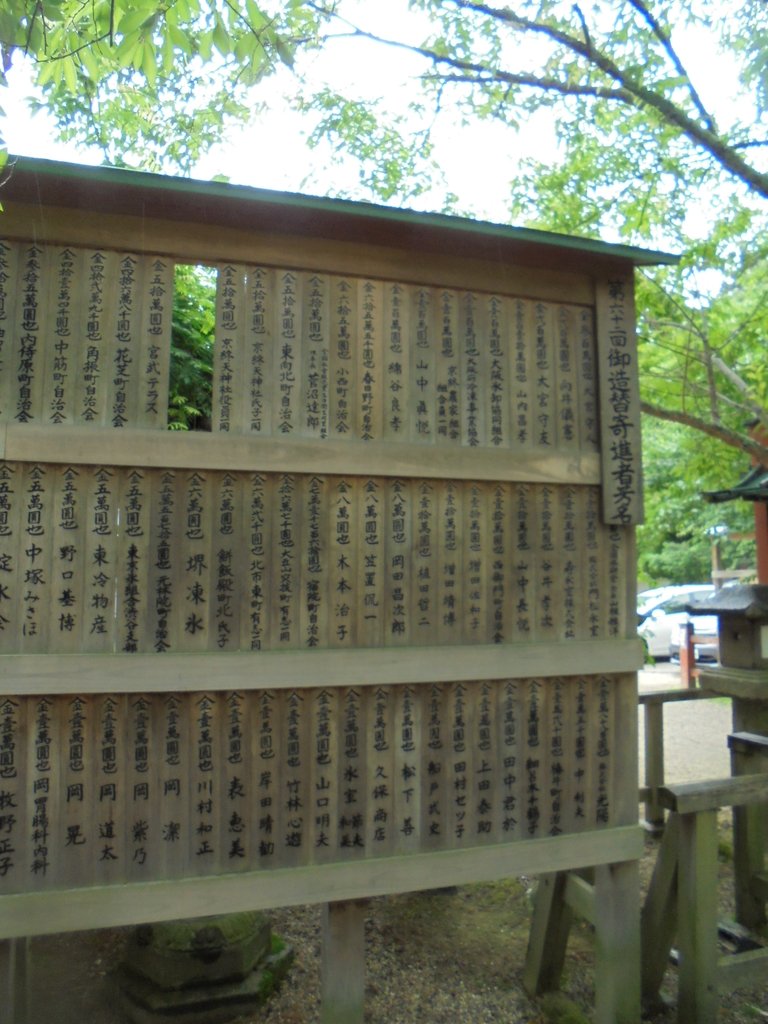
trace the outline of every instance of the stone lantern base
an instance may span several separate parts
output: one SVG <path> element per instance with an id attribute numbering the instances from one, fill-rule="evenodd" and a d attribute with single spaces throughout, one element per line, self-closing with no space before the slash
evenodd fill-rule
<path id="1" fill-rule="evenodd" d="M 272 937 L 268 917 L 255 911 L 224 916 L 191 919 L 141 926 L 135 930 L 122 966 L 119 985 L 123 1009 L 132 1024 L 159 1024 L 172 1021 L 187 1024 L 217 1024 L 251 1011 L 266 1001 L 286 974 L 293 958 L 293 951 Z"/>

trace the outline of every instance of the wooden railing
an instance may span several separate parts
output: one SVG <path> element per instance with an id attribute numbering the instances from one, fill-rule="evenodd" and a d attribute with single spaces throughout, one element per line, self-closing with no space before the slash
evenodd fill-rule
<path id="1" fill-rule="evenodd" d="M 664 705 L 673 702 L 710 699 L 721 695 L 709 690 L 690 688 L 651 691 L 640 693 L 638 700 L 644 711 L 644 723 L 645 727 L 644 744 L 645 763 L 644 768 L 644 782 L 639 791 L 639 801 L 644 804 L 644 826 L 650 833 L 657 834 L 663 833 L 665 820 L 664 807 L 660 800 L 659 791 L 665 784 L 664 747 Z"/>
<path id="2" fill-rule="evenodd" d="M 743 813 L 764 814 L 768 788 L 764 771 L 752 774 L 662 788 L 659 797 L 670 814 L 641 918 L 643 999 L 649 1006 L 657 1000 L 673 941 L 676 935 L 679 986 L 677 1019 L 680 1024 L 715 1024 L 718 1019 L 718 991 L 761 984 L 768 968 L 768 949 L 757 941 L 752 948 L 723 956 L 718 951 L 717 846 L 717 817 L 719 808 L 730 807 Z M 746 873 L 736 863 L 737 883 L 749 889 L 760 902 L 764 913 L 768 882 L 762 863 Z M 732 735 L 730 745 L 749 746 L 765 757 L 766 737 L 744 733 Z"/>

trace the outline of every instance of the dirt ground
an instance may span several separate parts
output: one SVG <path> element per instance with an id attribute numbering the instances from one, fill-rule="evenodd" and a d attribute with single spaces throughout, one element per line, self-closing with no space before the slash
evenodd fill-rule
<path id="1" fill-rule="evenodd" d="M 431 894 L 419 893 L 371 901 L 366 932 L 367 968 L 366 1021 L 370 1024 L 451 1024 L 493 1022 L 497 1024 L 538 1024 L 545 1021 L 583 1021 L 592 1001 L 592 947 L 588 926 L 581 926 L 573 933 L 564 979 L 564 992 L 575 1004 L 564 1017 L 558 1008 L 530 1002 L 520 986 L 534 880 L 525 878 Z M 126 1024 L 115 999 L 115 976 L 128 931 L 116 929 L 31 939 L 31 980 L 27 1024 Z M 680 782 L 728 775 L 727 735 L 730 730 L 730 707 L 728 701 L 700 701 L 669 705 L 665 712 L 666 780 Z M 310 907 L 274 911 L 272 928 L 296 949 L 296 961 L 286 984 L 265 1011 L 241 1019 L 242 1024 L 311 1024 L 319 1018 L 319 912 Z M 720 1024 L 747 1024 L 768 1019 L 768 987 L 723 995 Z M 679 684 L 663 665 L 642 674 L 641 689 L 657 689 Z M 730 889 L 731 865 L 726 855 L 721 862 L 721 916 L 732 914 Z M 641 870 L 647 882 L 655 860 L 657 841 L 648 838 Z M 722 849 L 726 853 L 730 839 L 728 814 L 722 814 Z M 668 970 L 665 993 L 674 1003 L 675 971 Z M 649 1018 L 655 1022 L 675 1021 L 673 1010 Z M 5 1022 L 9 1003 L 0 1000 L 0 1021 Z"/>

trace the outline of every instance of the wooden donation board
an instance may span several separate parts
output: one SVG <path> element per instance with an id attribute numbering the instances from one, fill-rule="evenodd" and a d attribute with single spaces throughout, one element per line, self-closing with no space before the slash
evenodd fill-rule
<path id="1" fill-rule="evenodd" d="M 336 899 L 506 874 L 634 859 L 638 852 L 633 525 L 642 506 L 631 268 L 659 255 L 464 222 L 131 174 L 20 160 L 2 195 L 0 274 L 0 936 L 303 901 Z M 166 430 L 174 266 L 184 262 L 216 266 L 216 311 L 212 430 L 188 435 Z"/>

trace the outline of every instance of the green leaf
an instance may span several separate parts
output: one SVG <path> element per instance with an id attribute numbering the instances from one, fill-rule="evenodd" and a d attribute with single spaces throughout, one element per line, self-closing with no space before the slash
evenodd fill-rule
<path id="1" fill-rule="evenodd" d="M 128 36 L 142 28 L 149 19 L 146 10 L 134 10 L 125 14 L 117 26 L 116 31 L 118 35 L 124 36 Z"/>
<path id="2" fill-rule="evenodd" d="M 212 56 L 213 40 L 213 32 L 210 30 L 201 33 L 199 37 L 198 50 L 200 57 L 204 62 L 209 62 Z"/>
<path id="3" fill-rule="evenodd" d="M 141 69 L 145 76 L 150 87 L 155 88 L 157 77 L 157 57 L 155 47 L 149 41 L 145 41 L 143 49 L 144 51 L 141 65 Z"/>
<path id="4" fill-rule="evenodd" d="M 253 57 L 258 44 L 255 38 L 251 34 L 240 36 L 235 43 L 234 50 L 234 54 L 239 62 L 244 63 Z"/>
<path id="5" fill-rule="evenodd" d="M 59 62 L 48 60 L 38 64 L 38 67 L 36 79 L 39 86 L 44 87 L 55 80 L 55 65 Z"/>
<path id="6" fill-rule="evenodd" d="M 261 30 L 268 22 L 268 20 L 254 1 L 255 0 L 246 0 L 246 11 L 248 22 L 252 29 L 257 32 Z"/>
<path id="7" fill-rule="evenodd" d="M 170 33 L 166 31 L 162 39 L 161 52 L 161 66 L 164 74 L 168 74 L 174 68 L 174 48 Z"/>
<path id="8" fill-rule="evenodd" d="M 166 27 L 167 31 L 165 36 L 170 38 L 174 46 L 178 48 L 183 53 L 190 56 L 194 50 L 193 44 L 188 34 L 183 31 L 175 25 L 169 22 Z"/>
<path id="9" fill-rule="evenodd" d="M 81 50 L 78 55 L 82 70 L 92 81 L 97 82 L 101 75 L 101 69 L 98 60 L 90 47 L 86 47 Z"/>
<path id="10" fill-rule="evenodd" d="M 142 68 L 144 60 L 144 56 L 146 48 L 146 44 L 142 41 L 137 44 L 135 51 L 133 53 L 131 62 L 134 69 L 138 71 Z"/>
<path id="11" fill-rule="evenodd" d="M 124 68 L 131 66 L 136 48 L 140 45 L 140 40 L 137 34 L 132 34 L 123 38 L 118 45 L 111 50 L 112 57 L 117 65 Z"/>
<path id="12" fill-rule="evenodd" d="M 274 40 L 274 45 L 281 62 L 288 67 L 292 69 L 295 64 L 295 56 L 294 49 L 287 44 L 277 35 Z"/>
<path id="13" fill-rule="evenodd" d="M 232 51 L 232 40 L 221 17 L 217 13 L 212 34 L 212 39 L 213 43 L 222 56 L 227 57 Z"/>
<path id="14" fill-rule="evenodd" d="M 77 72 L 73 58 L 68 57 L 61 61 L 63 72 L 63 76 L 66 86 L 72 93 L 76 93 L 78 88 L 77 76 Z"/>

